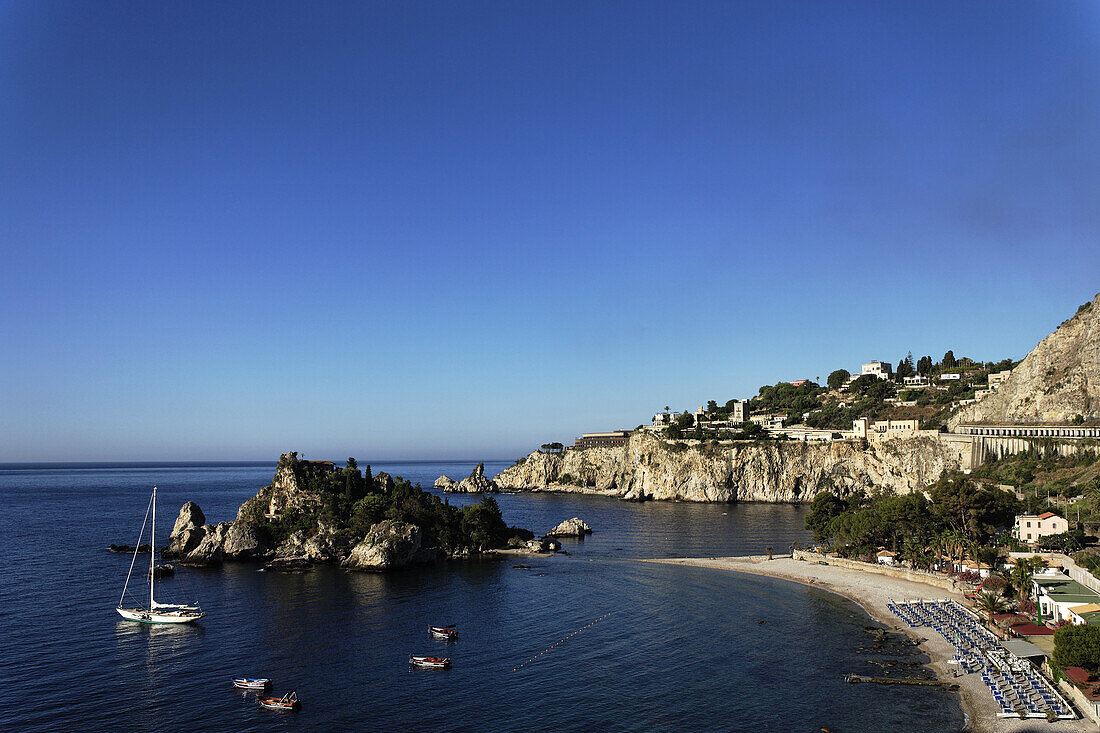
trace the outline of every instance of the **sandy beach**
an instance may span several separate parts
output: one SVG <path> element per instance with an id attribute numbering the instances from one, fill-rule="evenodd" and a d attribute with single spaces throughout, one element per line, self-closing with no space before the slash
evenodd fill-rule
<path id="1" fill-rule="evenodd" d="M 920 648 L 931 657 L 930 666 L 941 680 L 958 684 L 963 708 L 969 719 L 969 730 L 984 733 L 1035 731 L 1097 731 L 1096 726 L 1086 719 L 1050 723 L 1038 720 L 997 719 L 993 697 L 978 674 L 972 674 L 954 677 L 956 667 L 946 662 L 953 657 L 953 648 L 933 629 L 904 627 L 886 606 L 889 601 L 950 598 L 964 602 L 962 593 L 923 583 L 851 569 L 778 556 L 769 561 L 762 557 L 694 558 L 645 560 L 649 562 L 686 565 L 767 576 L 813 586 L 840 594 L 856 602 L 872 617 L 891 628 L 897 629 L 920 640 Z"/>

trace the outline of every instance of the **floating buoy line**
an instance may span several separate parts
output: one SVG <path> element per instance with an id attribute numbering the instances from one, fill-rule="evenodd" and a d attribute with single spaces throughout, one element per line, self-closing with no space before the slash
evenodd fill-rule
<path id="1" fill-rule="evenodd" d="M 609 616 L 614 612 L 607 613 L 564 637 L 526 661 L 511 670 L 514 672 L 534 662 L 557 647 L 583 631 L 590 628 Z"/>

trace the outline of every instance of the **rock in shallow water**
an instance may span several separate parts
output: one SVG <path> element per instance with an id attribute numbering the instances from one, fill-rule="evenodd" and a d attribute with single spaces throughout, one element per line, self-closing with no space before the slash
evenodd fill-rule
<path id="1" fill-rule="evenodd" d="M 575 517 L 564 521 L 547 533 L 547 537 L 583 537 L 588 534 L 592 533 L 591 528 L 580 518 Z"/>
<path id="2" fill-rule="evenodd" d="M 121 545 L 111 544 L 105 549 L 108 551 L 120 553 L 135 553 L 135 547 L 133 546 L 123 544 Z M 137 554 L 147 554 L 152 550 L 149 544 L 141 544 L 136 549 Z"/>

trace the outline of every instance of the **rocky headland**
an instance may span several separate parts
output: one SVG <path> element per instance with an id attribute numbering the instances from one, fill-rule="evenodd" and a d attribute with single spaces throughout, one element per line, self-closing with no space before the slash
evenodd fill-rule
<path id="1" fill-rule="evenodd" d="M 446 558 L 467 558 L 506 548 L 527 548 L 534 534 L 524 529 L 506 527 L 494 499 L 486 497 L 478 504 L 459 509 L 446 504 L 437 497 L 383 473 L 372 475 L 368 466 L 364 475 L 351 460 L 347 468 L 337 469 L 331 462 L 299 460 L 295 452 L 281 455 L 272 482 L 243 504 L 234 520 L 210 525 L 197 503 L 183 504 L 162 557 L 190 565 L 211 566 L 227 561 L 265 561 L 274 569 L 295 569 L 321 563 L 336 564 L 350 570 L 380 572 Z"/>
<path id="2" fill-rule="evenodd" d="M 623 446 L 589 448 L 558 453 L 533 452 L 493 478 L 502 490 L 525 491 L 553 491 L 598 494 L 629 500 L 673 500 L 707 502 L 757 501 L 779 503 L 810 502 L 818 492 L 828 490 L 841 496 L 875 488 L 901 494 L 920 490 L 937 479 L 944 470 L 958 468 L 959 456 L 932 436 L 866 441 L 840 441 L 825 443 L 767 440 L 714 444 L 681 445 L 647 431 L 636 431 Z"/>
<path id="3" fill-rule="evenodd" d="M 1008 424 L 1094 422 L 1100 420 L 1100 293 L 1078 309 L 1077 313 L 1039 343 L 1012 371 L 1000 388 L 976 403 L 965 407 L 948 421 L 951 428 L 964 423 L 1004 423 Z"/>

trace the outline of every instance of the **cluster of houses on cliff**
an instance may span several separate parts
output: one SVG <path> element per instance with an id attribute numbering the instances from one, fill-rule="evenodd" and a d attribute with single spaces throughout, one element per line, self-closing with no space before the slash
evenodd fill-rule
<path id="1" fill-rule="evenodd" d="M 746 422 L 756 424 L 771 437 L 810 442 L 826 442 L 859 439 L 872 441 L 897 437 L 934 436 L 938 431 L 921 429 L 917 419 L 875 420 L 865 417 L 855 419 L 850 430 L 813 428 L 803 424 L 788 424 L 789 414 L 773 412 L 752 414 L 749 400 L 733 400 L 717 413 L 709 412 L 701 405 L 691 414 L 690 426 L 711 430 L 732 430 L 742 428 Z M 1024 425 L 959 425 L 955 434 L 977 437 L 1030 437 L 1091 438 L 1100 437 L 1100 426 Z M 633 431 L 628 428 L 603 432 L 586 433 L 576 438 L 571 448 L 609 447 L 626 443 Z M 902 378 L 906 390 L 947 390 L 945 383 L 957 382 L 963 375 L 961 371 L 925 375 L 915 374 Z M 876 360 L 862 364 L 859 374 L 851 374 L 840 390 L 845 389 L 861 377 L 869 376 L 883 380 L 891 380 L 896 377 L 889 362 Z M 683 413 L 666 410 L 653 415 L 650 425 L 637 428 L 660 433 L 675 425 L 683 425 Z M 999 389 L 1011 374 L 1011 369 L 988 374 L 988 383 L 986 388 L 975 390 L 975 400 L 961 400 L 954 404 L 961 405 L 978 400 Z M 884 401 L 900 406 L 917 405 L 915 400 L 903 401 L 895 396 Z M 797 388 L 810 380 L 798 379 L 788 383 Z M 810 413 L 804 413 L 801 417 L 804 421 Z"/>

